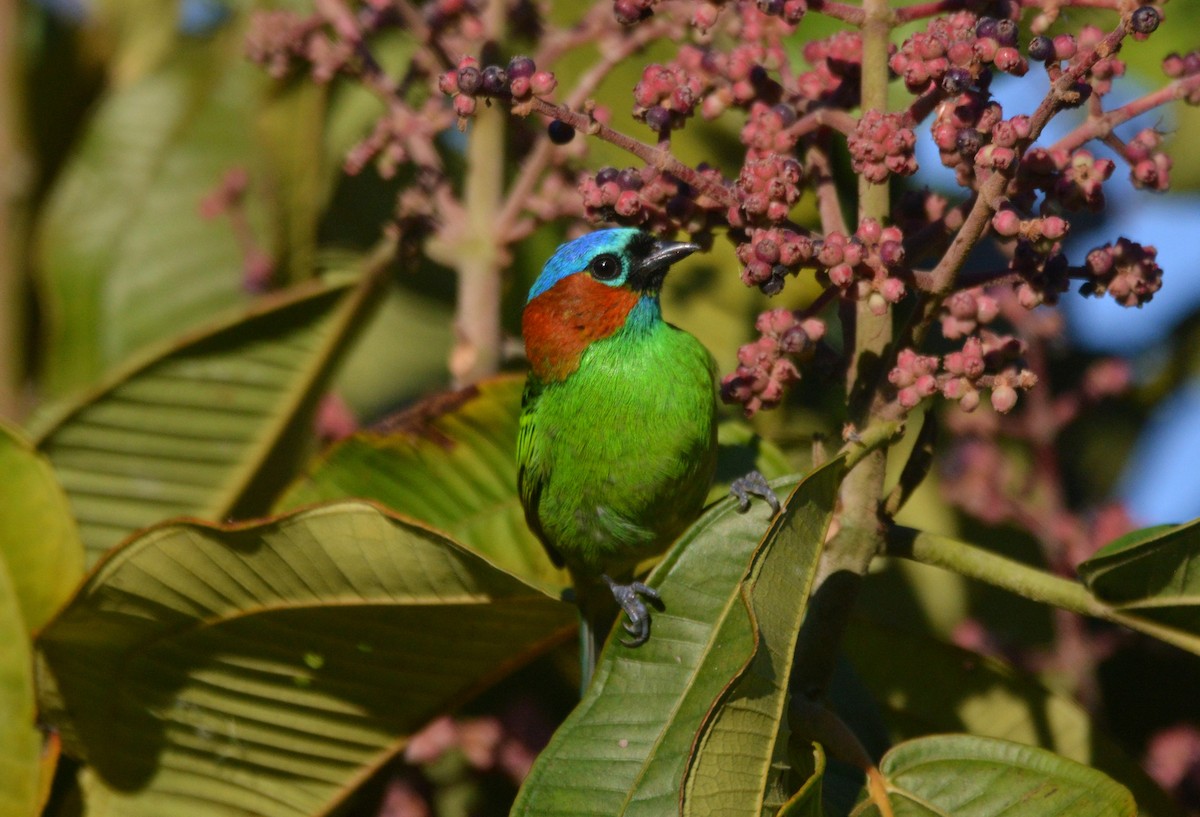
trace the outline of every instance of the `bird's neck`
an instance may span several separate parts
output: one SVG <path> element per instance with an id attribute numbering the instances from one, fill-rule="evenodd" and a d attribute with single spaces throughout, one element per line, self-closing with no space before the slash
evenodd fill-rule
<path id="1" fill-rule="evenodd" d="M 528 358 L 534 374 L 544 383 L 561 382 L 578 369 L 583 354 L 592 343 L 619 333 L 641 334 L 650 330 L 662 319 L 657 295 L 644 295 L 619 287 L 611 287 L 598 283 L 585 274 L 575 274 L 564 278 L 529 302 L 524 309 L 522 329 Z"/>

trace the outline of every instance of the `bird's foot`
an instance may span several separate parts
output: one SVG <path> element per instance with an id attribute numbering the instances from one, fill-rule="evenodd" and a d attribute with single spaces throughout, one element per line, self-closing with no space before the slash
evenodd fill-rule
<path id="1" fill-rule="evenodd" d="M 633 648 L 644 644 L 650 636 L 650 614 L 643 597 L 660 610 L 664 607 L 657 591 L 641 582 L 634 581 L 627 584 L 619 584 L 606 575 L 601 576 L 609 587 L 615 600 L 628 618 L 628 622 L 621 622 L 624 629 L 633 637 L 633 641 L 620 640 L 624 646 Z"/>
<path id="2" fill-rule="evenodd" d="M 757 470 L 752 470 L 744 476 L 734 480 L 730 487 L 730 493 L 737 499 L 739 512 L 744 513 L 749 510 L 751 504 L 750 495 L 759 496 L 766 500 L 772 509 L 773 514 L 778 513 L 781 507 L 780 501 L 768 484 L 764 476 Z"/>

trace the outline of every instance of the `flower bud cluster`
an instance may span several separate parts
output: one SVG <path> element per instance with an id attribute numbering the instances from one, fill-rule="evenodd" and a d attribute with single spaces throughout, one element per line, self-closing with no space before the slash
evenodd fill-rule
<path id="1" fill-rule="evenodd" d="M 461 117 L 468 117 L 476 112 L 479 99 L 504 98 L 512 100 L 514 113 L 524 113 L 520 103 L 527 103 L 535 96 L 546 96 L 553 92 L 557 84 L 555 76 L 549 71 L 539 71 L 531 58 L 523 56 L 512 57 L 506 69 L 494 64 L 481 67 L 474 57 L 467 56 L 462 58 L 456 68 L 446 72 L 439 77 L 439 89 L 445 94 L 453 97 L 454 110 Z"/>
<path id="2" fill-rule="evenodd" d="M 343 38 L 330 36 L 326 29 L 326 21 L 319 15 L 301 16 L 291 11 L 279 10 L 270 11 L 262 10 L 251 14 L 245 42 L 246 55 L 250 60 L 264 67 L 268 74 L 275 79 L 283 79 L 302 66 L 309 66 L 313 80 L 322 83 L 328 82 L 352 58 L 354 51 L 352 43 Z"/>
<path id="3" fill-rule="evenodd" d="M 814 243 L 814 256 L 819 276 L 841 291 L 844 297 L 856 300 L 866 300 L 872 312 L 878 315 L 886 314 L 889 304 L 897 303 L 906 293 L 905 279 L 910 274 L 904 263 L 903 233 L 895 226 L 883 227 L 874 219 L 868 218 L 861 222 L 854 236 L 850 237 L 835 231 L 826 235 L 823 240 Z"/>
<path id="4" fill-rule="evenodd" d="M 1063 239 L 1069 230 L 1069 223 L 1058 215 L 1050 215 L 1037 218 L 1023 219 L 1011 205 L 1003 204 L 992 217 L 992 228 L 1001 238 L 1014 238 L 1019 237 L 1027 240 L 1040 250 L 1049 250 L 1054 243 Z"/>
<path id="5" fill-rule="evenodd" d="M 1005 18 L 977 17 L 974 13 L 963 11 L 932 20 L 926 30 L 912 35 L 890 59 L 889 64 L 892 70 L 903 78 L 908 89 L 914 93 L 921 93 L 938 84 L 948 93 L 957 94 L 972 88 L 991 65 L 1003 72 L 1021 76 L 1028 71 L 1028 63 L 1018 50 L 1018 26 L 1015 20 Z"/>
<path id="6" fill-rule="evenodd" d="M 1140 306 L 1150 301 L 1162 284 L 1162 271 L 1156 260 L 1157 250 L 1152 246 L 1145 246 L 1122 237 L 1114 245 L 1108 244 L 1092 250 L 1086 258 L 1085 269 L 1088 279 L 1080 289 L 1083 295 L 1100 296 L 1107 292 L 1120 304 L 1127 307 Z"/>
<path id="7" fill-rule="evenodd" d="M 1115 168 L 1115 163 L 1110 160 L 1098 158 L 1085 149 L 1080 148 L 1070 151 L 1064 149 L 1032 148 L 1024 154 L 1018 180 L 1027 191 L 1037 189 L 1045 192 L 1047 204 L 1073 211 L 1084 209 L 1096 212 L 1104 208 L 1105 201 L 1102 184 L 1110 178 Z"/>
<path id="8" fill-rule="evenodd" d="M 776 309 L 761 313 L 755 325 L 762 336 L 756 341 L 742 346 L 738 354 L 739 364 L 735 372 L 723 377 L 720 390 L 723 402 L 741 404 L 747 418 L 761 409 L 773 408 L 779 404 L 788 385 L 800 379 L 797 363 L 803 364 L 812 358 L 818 343 L 825 333 L 825 323 L 815 318 L 800 318 L 788 309 Z"/>
<path id="9" fill-rule="evenodd" d="M 734 227 L 743 227 L 766 223 L 776 223 L 786 219 L 791 208 L 800 198 L 803 169 L 797 160 L 785 156 L 773 154 L 765 158 L 748 160 L 743 166 L 734 189 L 738 204 L 729 208 L 728 217 L 729 224 Z"/>
<path id="10" fill-rule="evenodd" d="M 1097 60 L 1088 72 L 1086 81 L 1093 93 L 1102 96 L 1111 91 L 1113 79 L 1123 76 L 1126 70 L 1126 64 L 1115 56 L 1105 56 Z M 1080 31 L 1077 40 L 1079 54 L 1086 54 L 1096 47 L 1105 36 L 1105 32 L 1094 25 L 1085 25 Z"/>
<path id="11" fill-rule="evenodd" d="M 683 231 L 694 235 L 709 229 L 722 208 L 705 195 L 696 195 L 690 186 L 671 175 L 651 167 L 618 169 L 614 167 L 603 167 L 594 175 L 581 175 L 579 187 L 588 218 L 597 222 L 610 221 L 664 233 Z M 702 166 L 698 171 L 717 180 L 721 178 L 716 170 Z"/>
<path id="12" fill-rule="evenodd" d="M 1163 72 L 1172 79 L 1184 79 L 1200 75 L 1200 50 L 1195 50 L 1183 55 L 1173 52 L 1166 57 L 1163 62 Z M 1183 98 L 1189 105 L 1200 105 L 1200 84 L 1195 84 L 1190 87 Z"/>
<path id="13" fill-rule="evenodd" d="M 1062 254 L 1060 244 L 1055 243 L 1048 247 L 1038 244 L 1026 238 L 1018 238 L 1008 268 L 1019 277 L 1015 286 L 1018 302 L 1028 310 L 1044 304 L 1055 305 L 1058 301 L 1059 295 L 1067 290 L 1070 284 L 1070 269 L 1066 256 Z"/>
<path id="14" fill-rule="evenodd" d="M 1172 160 L 1166 153 L 1159 149 L 1162 143 L 1162 137 L 1155 129 L 1147 128 L 1140 132 L 1126 144 L 1123 153 L 1130 166 L 1130 175 L 1132 183 L 1136 188 L 1163 191 L 1169 189 Z"/>
<path id="15" fill-rule="evenodd" d="M 811 260 L 813 252 L 813 242 L 807 237 L 786 228 L 752 228 L 748 230 L 749 240 L 737 244 L 736 252 L 743 265 L 741 279 L 748 286 L 757 286 L 766 294 L 775 295 L 783 288 L 785 276 L 789 274 L 794 275 Z"/>
<path id="16" fill-rule="evenodd" d="M 956 401 L 962 410 L 969 412 L 979 407 L 982 389 L 990 389 L 990 403 L 998 413 L 1008 413 L 1017 403 L 1017 390 L 1027 390 L 1037 383 L 1036 375 L 1018 364 L 1023 350 L 1020 342 L 1013 337 L 983 331 L 967 337 L 961 350 L 948 353 L 940 360 L 935 356 L 920 355 L 910 348 L 900 349 L 895 365 L 888 375 L 889 382 L 896 388 L 896 399 L 902 408 L 911 409 L 927 398 L 939 393 L 947 399 Z"/>
<path id="17" fill-rule="evenodd" d="M 890 172 L 900 176 L 909 176 L 917 171 L 917 163 L 914 155 L 915 133 L 907 126 L 905 116 L 899 113 L 884 113 L 875 109 L 865 111 L 858 123 L 855 132 L 848 140 L 853 170 L 874 184 L 882 184 Z"/>
<path id="18" fill-rule="evenodd" d="M 647 66 L 634 90 L 634 117 L 646 123 L 655 132 L 664 133 L 683 124 L 684 120 L 692 114 L 708 86 L 702 74 L 689 72 L 677 61 L 669 65 L 653 64 Z"/>
<path id="19" fill-rule="evenodd" d="M 798 141 L 798 135 L 790 129 L 798 119 L 796 110 L 792 105 L 785 103 L 769 105 L 759 101 L 751 104 L 747 122 L 741 132 L 741 141 L 747 148 L 747 159 L 762 159 L 772 154 L 788 154 L 793 151 Z"/>
<path id="20" fill-rule="evenodd" d="M 999 104 L 989 99 L 984 78 L 990 78 L 991 73 L 984 73 L 981 77 L 983 87 L 946 98 L 937 106 L 931 128 L 933 140 L 939 151 L 942 164 L 955 170 L 956 180 L 961 186 L 970 187 L 974 185 L 977 162 L 990 171 L 1003 165 L 1006 159 L 1015 161 L 1015 151 L 991 145 L 992 129 L 1003 120 L 1003 113 Z M 986 146 L 989 150 L 980 157 Z"/>
<path id="21" fill-rule="evenodd" d="M 949 340 L 965 337 L 973 333 L 982 325 L 990 324 L 999 315 L 999 305 L 996 299 L 980 288 L 956 291 L 943 302 L 940 317 L 942 336 Z"/>
<path id="22" fill-rule="evenodd" d="M 862 39 L 860 33 L 840 32 L 824 39 L 812 41 L 804 45 L 803 56 L 813 69 L 799 75 L 795 81 L 796 88 L 802 97 L 822 106 L 849 109 L 856 107 L 859 103 L 861 91 Z"/>

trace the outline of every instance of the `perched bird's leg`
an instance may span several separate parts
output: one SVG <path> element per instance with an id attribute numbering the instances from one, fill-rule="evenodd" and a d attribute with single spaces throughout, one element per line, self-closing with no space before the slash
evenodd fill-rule
<path id="1" fill-rule="evenodd" d="M 650 613 L 642 599 L 644 597 L 661 610 L 664 606 L 657 591 L 641 582 L 634 581 L 627 584 L 619 584 L 605 574 L 601 577 L 609 587 L 615 600 L 630 620 L 621 624 L 632 637 L 632 641 L 620 640 L 624 646 L 633 648 L 644 644 L 650 636 Z"/>
<path id="2" fill-rule="evenodd" d="M 764 498 L 772 508 L 773 514 L 780 512 L 781 504 L 778 498 L 767 482 L 764 476 L 758 470 L 752 470 L 744 476 L 734 480 L 730 486 L 730 493 L 738 500 L 739 512 L 744 513 L 749 510 L 751 503 L 750 496 L 754 495 Z"/>

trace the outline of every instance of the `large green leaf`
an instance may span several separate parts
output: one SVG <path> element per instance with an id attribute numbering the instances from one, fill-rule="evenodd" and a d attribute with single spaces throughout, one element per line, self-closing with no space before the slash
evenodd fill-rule
<path id="1" fill-rule="evenodd" d="M 210 40 L 186 39 L 173 43 L 164 64 L 147 73 L 143 67 L 121 71 L 136 80 L 112 88 L 101 98 L 82 138 L 51 191 L 37 233 L 35 250 L 48 319 L 42 386 L 57 397 L 95 382 L 106 370 L 147 344 L 198 326 L 222 310 L 250 300 L 243 285 L 244 248 L 228 218 L 202 219 L 198 205 L 232 167 L 248 169 L 254 184 L 244 210 L 259 244 L 270 247 L 269 223 L 259 192 L 270 185 L 262 171 L 252 121 L 264 82 L 261 71 L 241 58 L 241 36 L 231 27 Z M 153 3 L 156 8 L 175 15 L 172 4 Z"/>
<path id="2" fill-rule="evenodd" d="M 502 566 L 526 578 L 562 589 L 568 582 L 566 573 L 553 567 L 540 543 L 527 527 L 516 486 L 516 439 L 524 377 L 505 374 L 457 392 L 433 396 L 375 429 L 357 434 L 337 445 L 313 463 L 279 500 L 278 510 L 350 497 L 371 499 L 431 524 L 477 549 Z M 783 455 L 740 423 L 721 424 L 718 481 L 713 497 L 728 494 L 728 480 L 756 467 L 769 477 L 787 473 L 787 462 Z"/>
<path id="3" fill-rule="evenodd" d="M 743 665 L 730 680 L 699 731 L 684 782 L 683 814 L 774 814 L 791 793 L 784 788 L 788 734 L 786 708 L 793 655 L 834 504 L 843 466 L 840 461 L 826 467 L 796 490 L 755 553 L 739 593 L 744 609 L 729 617 L 720 629 L 722 652 L 747 655 Z"/>
<path id="4" fill-rule="evenodd" d="M 897 817 L 1047 817 L 1133 817 L 1137 814 L 1133 798 L 1126 789 L 1097 771 L 1043 750 L 1002 740 L 964 735 L 942 735 L 913 740 L 896 746 L 885 755 L 879 767 L 888 781 L 888 797 Z M 880 813 L 876 804 L 864 802 L 853 813 L 854 817 L 877 817 Z"/>
<path id="5" fill-rule="evenodd" d="M 39 812 L 40 736 L 35 726 L 35 712 L 31 653 L 28 635 L 16 589 L 4 564 L 0 560 L 0 817 L 35 817 Z"/>
<path id="6" fill-rule="evenodd" d="M 339 503 L 252 525 L 224 527 L 182 522 L 153 529 L 111 553 L 95 570 L 74 600 L 44 631 L 38 641 L 50 683 L 44 706 L 48 720 L 63 729 L 68 749 L 86 757 L 102 788 L 87 812 L 132 817 L 169 814 L 282 817 L 326 813 L 386 760 L 423 724 L 571 633 L 575 611 L 435 531 L 363 503 Z"/>
<path id="7" fill-rule="evenodd" d="M 88 395 L 63 412 L 39 440 L 68 494 L 91 560 L 133 531 L 173 516 L 190 515 L 211 519 L 264 511 L 278 485 L 296 465 L 287 461 L 302 452 L 302 441 L 308 438 L 304 422 L 326 385 L 331 371 L 371 303 L 380 272 L 373 268 L 354 291 L 347 284 L 300 286 L 293 292 L 262 301 L 258 307 L 179 344 L 170 345 L 114 375 L 97 393 Z"/>
<path id="8" fill-rule="evenodd" d="M 753 653 L 753 632 L 740 584 L 752 555 L 769 527 L 770 512 L 765 503 L 756 503 L 747 514 L 739 514 L 733 502 L 726 499 L 713 507 L 685 533 L 647 580 L 661 592 L 667 609 L 654 615 L 654 630 L 647 645 L 630 650 L 611 638 L 600 657 L 595 676 L 580 705 L 562 725 L 524 783 L 512 815 L 631 814 L 660 815 L 678 810 L 685 766 L 701 724 L 728 682 L 743 669 Z M 807 519 L 824 520 L 832 510 L 831 493 L 837 467 L 820 470 L 802 482 L 789 501 L 788 529 Z M 727 640 L 736 631 L 739 641 Z"/>
<path id="9" fill-rule="evenodd" d="M 840 710 L 854 726 L 868 707 L 881 710 L 892 740 L 897 742 L 932 733 L 963 732 L 1038 746 L 1074 761 L 1094 767 L 1129 787 L 1136 795 L 1140 813 L 1149 817 L 1177 817 L 1179 810 L 1147 774 L 1106 735 L 1082 706 L 1068 696 L 1052 691 L 1003 662 L 931 638 L 915 635 L 859 617 L 852 621 L 843 644 L 858 679 L 869 692 L 872 704 L 851 699 L 844 684 L 834 692 Z"/>
<path id="10" fill-rule="evenodd" d="M 1190 638 L 1192 651 L 1200 652 L 1200 519 L 1175 527 L 1160 526 L 1135 532 L 1112 542 L 1078 567 L 1079 574 L 1093 594 L 1119 614 L 1115 621 L 1125 617 L 1146 621 L 1186 633 Z M 1137 627 L 1154 635 L 1153 629 Z"/>
<path id="11" fill-rule="evenodd" d="M 281 510 L 347 497 L 371 499 L 428 523 L 480 551 L 504 568 L 561 589 L 570 582 L 565 573 L 554 568 L 539 541 L 528 529 L 517 491 L 515 445 L 523 377 L 503 376 L 457 392 L 437 396 L 394 418 L 378 431 L 357 434 L 332 449 L 289 489 L 278 504 Z"/>
<path id="12" fill-rule="evenodd" d="M 67 499 L 47 461 L 20 432 L 0 422 L 0 474 L 4 475 L 4 488 L 0 493 L 0 568 L 7 567 L 20 612 L 28 634 L 40 628 L 66 600 L 83 576 L 84 551 Z"/>

